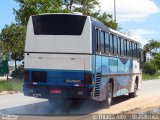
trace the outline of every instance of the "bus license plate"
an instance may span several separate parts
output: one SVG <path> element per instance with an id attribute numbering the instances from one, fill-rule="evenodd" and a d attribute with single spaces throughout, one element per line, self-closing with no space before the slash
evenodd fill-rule
<path id="1" fill-rule="evenodd" d="M 58 89 L 51 89 L 50 92 L 52 94 L 61 94 L 62 91 Z"/>

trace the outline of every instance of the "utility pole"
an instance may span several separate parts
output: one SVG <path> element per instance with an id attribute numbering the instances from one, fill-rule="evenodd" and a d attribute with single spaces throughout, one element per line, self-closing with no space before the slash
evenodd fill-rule
<path id="1" fill-rule="evenodd" d="M 114 19 L 116 22 L 116 0 L 114 0 Z"/>

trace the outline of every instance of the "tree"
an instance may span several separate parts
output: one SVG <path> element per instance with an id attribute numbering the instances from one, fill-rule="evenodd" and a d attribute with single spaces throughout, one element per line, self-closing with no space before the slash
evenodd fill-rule
<path id="1" fill-rule="evenodd" d="M 152 74 L 156 73 L 157 70 L 160 69 L 160 53 L 158 53 L 158 51 L 160 47 L 160 42 L 155 40 L 150 40 L 149 43 L 144 46 L 143 51 L 145 55 L 148 54 L 152 55 L 151 56 L 150 60 L 143 64 L 143 71 L 146 73 L 150 74 L 154 75 Z"/>
<path id="2" fill-rule="evenodd" d="M 77 11 L 82 13 L 86 15 L 92 15 L 95 8 L 99 5 L 99 1 L 97 0 L 63 0 L 63 4 L 67 10 L 72 11 L 72 12 Z"/>
<path id="3" fill-rule="evenodd" d="M 114 20 L 112 19 L 112 15 L 108 14 L 105 12 L 99 11 L 101 10 L 97 11 L 95 9 L 99 7 L 99 0 L 63 0 L 63 4 L 64 4 L 66 9 L 70 11 L 74 12 L 74 11 L 83 13 L 84 15 L 88 15 L 98 19 L 99 20 L 107 26 L 113 29 L 118 30 L 119 30 L 119 28 L 118 23 Z M 79 7 L 76 7 L 77 6 Z"/>
<path id="4" fill-rule="evenodd" d="M 29 16 L 34 15 L 40 14 L 43 13 L 51 13 L 66 12 L 70 12 L 66 10 L 63 10 L 62 8 L 62 4 L 61 0 L 15 0 L 18 4 L 19 2 L 20 9 L 16 10 L 14 8 L 14 12 L 16 15 L 16 21 L 21 24 L 26 26 L 29 18 Z"/>
<path id="5" fill-rule="evenodd" d="M 3 44 L 3 43 L 0 39 L 0 59 L 3 55 L 3 50 L 2 48 Z"/>
<path id="6" fill-rule="evenodd" d="M 100 11 L 94 13 L 90 16 L 92 16 L 96 18 L 106 25 L 107 26 L 115 30 L 119 30 L 119 27 L 117 22 L 116 22 L 112 19 L 112 15 L 108 14 L 105 12 L 102 14 L 101 15 Z"/>
<path id="7" fill-rule="evenodd" d="M 44 13 L 63 13 L 76 12 L 80 12 L 84 14 L 85 15 L 89 15 L 98 19 L 102 22 L 109 27 L 113 28 L 114 29 L 119 29 L 118 24 L 117 22 L 112 19 L 112 15 L 107 14 L 106 12 L 102 13 L 101 11 L 95 11 L 96 6 L 97 8 L 99 7 L 99 3 L 98 0 L 15 0 L 18 4 L 19 2 L 20 9 L 16 10 L 14 8 L 14 13 L 16 14 L 16 18 L 17 22 L 21 24 L 26 26 L 30 15 L 34 15 Z"/>
<path id="8" fill-rule="evenodd" d="M 157 53 L 154 57 L 154 61 L 160 71 L 160 53 Z"/>
<path id="9" fill-rule="evenodd" d="M 26 27 L 23 26 L 18 24 L 14 24 L 12 23 L 11 25 L 7 25 L 3 28 L 1 33 L 0 36 L 0 46 L 2 49 L 2 53 L 3 55 L 8 54 L 10 54 L 12 59 L 16 60 L 15 61 L 15 69 L 16 67 L 16 61 L 19 61 L 23 59 L 24 49 L 24 43 L 25 39 Z"/>
<path id="10" fill-rule="evenodd" d="M 150 40 L 148 44 L 145 45 L 143 49 L 144 53 L 148 54 L 146 53 L 148 53 L 153 56 L 157 53 L 159 48 L 160 48 L 160 42 L 155 40 Z"/>
<path id="11" fill-rule="evenodd" d="M 149 61 L 145 62 L 147 63 L 143 63 L 143 73 L 149 74 L 152 75 L 156 74 L 157 70 L 157 66 L 153 60 Z"/>

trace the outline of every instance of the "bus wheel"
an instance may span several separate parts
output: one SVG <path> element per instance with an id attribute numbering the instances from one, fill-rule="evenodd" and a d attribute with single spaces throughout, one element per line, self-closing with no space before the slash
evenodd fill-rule
<path id="1" fill-rule="evenodd" d="M 111 82 L 109 82 L 107 88 L 106 100 L 106 104 L 108 108 L 112 105 L 113 91 L 113 87 Z"/>
<path id="2" fill-rule="evenodd" d="M 96 101 L 97 105 L 96 103 L 97 107 L 101 107 L 99 108 L 104 107 L 105 107 L 109 108 L 112 104 L 113 92 L 113 86 L 111 82 L 109 82 L 106 89 L 106 100 L 102 101 Z"/>
<path id="3" fill-rule="evenodd" d="M 129 97 L 132 98 L 136 97 L 137 95 L 138 86 L 136 82 L 134 84 L 134 92 L 130 93 L 129 92 Z"/>

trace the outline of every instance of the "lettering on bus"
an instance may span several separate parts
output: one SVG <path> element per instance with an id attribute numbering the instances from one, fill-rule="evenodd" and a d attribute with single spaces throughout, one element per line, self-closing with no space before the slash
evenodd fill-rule
<path id="1" fill-rule="evenodd" d="M 68 83 L 81 83 L 81 80 L 72 80 L 66 79 L 65 82 Z"/>
<path id="2" fill-rule="evenodd" d="M 108 65 L 113 66 L 118 66 L 118 60 L 113 59 L 109 59 L 108 61 Z"/>

